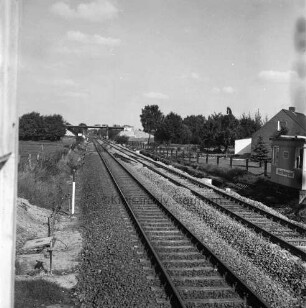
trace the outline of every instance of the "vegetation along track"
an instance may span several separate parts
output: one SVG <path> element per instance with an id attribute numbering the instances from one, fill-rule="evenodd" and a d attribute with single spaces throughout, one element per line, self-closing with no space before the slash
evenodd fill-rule
<path id="1" fill-rule="evenodd" d="M 222 262 L 191 232 L 158 201 L 154 198 L 148 190 L 138 181 L 116 160 L 114 156 L 104 150 L 95 143 L 96 148 L 101 158 L 108 170 L 128 210 L 140 237 L 160 278 L 171 301 L 173 307 L 270 307 L 263 300 L 252 292 L 245 282 L 238 278 L 229 268 L 226 264 Z"/>
<path id="2" fill-rule="evenodd" d="M 184 174 L 157 162 L 122 147 L 108 142 L 112 147 L 126 155 L 132 156 L 138 162 L 139 162 L 149 169 L 166 178 L 173 183 L 191 190 L 192 194 L 243 224 L 249 228 L 269 239 L 274 243 L 279 245 L 304 261 L 306 261 L 306 228 L 298 224 L 288 220 L 255 205 L 241 200 L 221 189 L 205 183 L 186 174 Z"/>

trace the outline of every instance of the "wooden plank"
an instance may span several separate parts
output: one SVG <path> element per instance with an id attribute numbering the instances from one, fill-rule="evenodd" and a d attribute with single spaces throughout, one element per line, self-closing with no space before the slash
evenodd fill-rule
<path id="1" fill-rule="evenodd" d="M 34 249 L 40 247 L 51 246 L 52 240 L 53 242 L 53 237 L 51 236 L 52 237 L 36 238 L 38 239 L 29 240 L 26 242 L 22 248 L 22 250 L 29 250 Z"/>

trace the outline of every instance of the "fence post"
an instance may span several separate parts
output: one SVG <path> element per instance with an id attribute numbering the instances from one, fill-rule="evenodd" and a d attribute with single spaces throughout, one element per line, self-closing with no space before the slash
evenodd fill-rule
<path id="1" fill-rule="evenodd" d="M 248 172 L 249 164 L 249 159 L 247 157 L 246 162 L 246 169 Z"/>
<path id="2" fill-rule="evenodd" d="M 219 158 L 221 157 L 217 156 L 217 165 L 219 165 Z"/>
<path id="3" fill-rule="evenodd" d="M 267 163 L 268 163 L 266 159 L 264 162 L 264 176 L 267 176 Z"/>
<path id="4" fill-rule="evenodd" d="M 233 160 L 232 156 L 230 156 L 230 166 L 232 169 L 232 164 Z"/>
<path id="5" fill-rule="evenodd" d="M 199 153 L 197 153 L 197 163 L 199 163 Z"/>
<path id="6" fill-rule="evenodd" d="M 169 149 L 167 147 L 167 153 L 166 151 L 167 155 L 167 159 L 168 157 L 168 153 Z"/>
<path id="7" fill-rule="evenodd" d="M 170 159 L 172 160 L 173 153 L 173 149 L 171 147 Z"/>
<path id="8" fill-rule="evenodd" d="M 75 206 L 75 171 L 77 170 L 73 169 L 72 172 L 73 172 L 73 176 L 72 191 L 72 207 L 71 212 L 72 216 L 74 214 Z"/>
<path id="9" fill-rule="evenodd" d="M 206 155 L 206 164 L 208 164 L 208 152 Z"/>
<path id="10" fill-rule="evenodd" d="M 178 152 L 177 148 L 176 151 L 176 159 L 177 161 Z"/>

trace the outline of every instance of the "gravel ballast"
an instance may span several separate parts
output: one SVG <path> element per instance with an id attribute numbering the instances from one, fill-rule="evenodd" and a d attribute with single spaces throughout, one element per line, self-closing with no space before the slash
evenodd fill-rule
<path id="1" fill-rule="evenodd" d="M 129 164 L 123 163 L 155 196 L 159 200 L 166 201 L 166 207 L 170 210 L 194 232 L 201 238 L 203 242 L 209 246 L 222 260 L 226 260 L 232 269 L 250 285 L 254 291 L 261 295 L 266 300 L 271 304 L 271 307 L 293 307 L 296 303 L 296 298 L 277 281 L 271 278 L 261 269 L 256 266 L 245 256 L 234 249 L 208 225 L 200 218 L 196 212 L 191 211 L 189 206 L 185 207 L 174 200 L 173 196 L 179 196 L 183 194 L 184 189 L 178 188 L 169 181 L 163 179 L 146 168 L 142 168 L 140 164 L 132 166 Z M 156 181 L 151 182 L 154 177 Z"/>
<path id="2" fill-rule="evenodd" d="M 83 307 L 170 307 L 153 269 L 128 217 L 111 180 L 100 160 L 98 154 L 92 151 L 87 154 L 81 177 L 82 189 L 81 211 L 83 226 L 83 233 L 84 245 L 81 257 L 82 261 L 79 272 L 77 290 L 78 295 Z"/>

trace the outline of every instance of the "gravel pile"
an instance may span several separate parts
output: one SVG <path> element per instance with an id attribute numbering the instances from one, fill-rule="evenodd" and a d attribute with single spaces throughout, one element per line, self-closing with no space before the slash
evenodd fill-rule
<path id="1" fill-rule="evenodd" d="M 90 153 L 86 156 L 82 176 L 81 220 L 83 224 L 83 239 L 84 245 L 82 253 L 82 263 L 79 271 L 77 291 L 82 307 L 170 307 L 163 290 L 160 286 L 155 274 L 139 241 L 122 204 L 120 204 L 119 199 L 112 183 L 97 153 Z"/>

